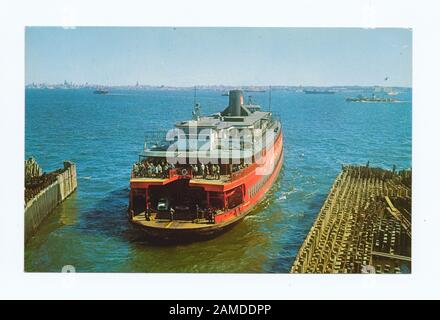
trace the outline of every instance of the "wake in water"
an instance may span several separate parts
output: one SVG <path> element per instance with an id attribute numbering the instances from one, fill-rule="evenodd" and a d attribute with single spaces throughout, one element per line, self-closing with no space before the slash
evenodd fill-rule
<path id="1" fill-rule="evenodd" d="M 280 198 L 279 196 L 277 200 L 286 200 L 288 196 L 292 194 L 298 190 L 296 188 L 292 188 L 292 189 L 288 191 L 282 192 Z"/>

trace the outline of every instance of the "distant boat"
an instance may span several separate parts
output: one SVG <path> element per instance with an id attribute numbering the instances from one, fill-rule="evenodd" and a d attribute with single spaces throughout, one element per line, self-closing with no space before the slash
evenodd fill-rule
<path id="1" fill-rule="evenodd" d="M 222 96 L 229 96 L 229 93 L 228 92 L 224 92 L 223 94 L 222 92 Z"/>
<path id="2" fill-rule="evenodd" d="M 335 92 L 336 91 L 328 90 L 303 90 L 305 94 L 334 94 Z"/>
<path id="3" fill-rule="evenodd" d="M 359 96 L 355 98 L 351 97 L 347 97 L 346 100 L 348 102 L 358 102 L 369 103 L 374 102 L 372 103 L 391 102 L 397 102 L 399 101 L 393 98 L 379 97 L 378 97 L 373 94 L 371 97 L 367 97 L 360 95 Z"/>
<path id="4" fill-rule="evenodd" d="M 109 92 L 108 90 L 104 89 L 97 89 L 92 93 L 97 94 L 108 94 Z"/>

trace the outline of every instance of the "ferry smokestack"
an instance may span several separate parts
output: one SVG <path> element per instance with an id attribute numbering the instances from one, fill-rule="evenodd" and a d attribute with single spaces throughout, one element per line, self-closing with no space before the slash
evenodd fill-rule
<path id="1" fill-rule="evenodd" d="M 231 116 L 240 116 L 241 114 L 241 107 L 244 103 L 243 95 L 243 91 L 241 90 L 230 90 L 229 93 L 229 112 Z"/>

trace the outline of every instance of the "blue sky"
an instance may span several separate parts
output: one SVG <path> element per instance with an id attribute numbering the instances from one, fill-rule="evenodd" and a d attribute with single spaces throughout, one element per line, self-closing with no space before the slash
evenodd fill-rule
<path id="1" fill-rule="evenodd" d="M 169 85 L 182 86 L 205 85 L 310 85 L 322 86 L 341 85 L 376 85 L 411 86 L 412 76 L 412 32 L 406 29 L 264 28 L 82 28 L 68 29 L 49 27 L 27 27 L 26 32 L 26 83 L 60 83 L 65 80 L 77 83 L 88 83 L 111 85 L 128 85 L 137 83 L 148 85 Z"/>

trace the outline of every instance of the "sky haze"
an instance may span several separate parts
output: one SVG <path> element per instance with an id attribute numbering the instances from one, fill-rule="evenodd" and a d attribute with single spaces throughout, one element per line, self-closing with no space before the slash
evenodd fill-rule
<path id="1" fill-rule="evenodd" d="M 412 76 L 412 32 L 408 29 L 313 28 L 227 28 L 83 27 L 68 29 L 52 27 L 26 27 L 26 83 L 61 83 L 65 80 L 71 82 L 110 85 L 133 85 L 137 82 L 144 85 L 190 86 L 197 85 L 301 85 L 305 86 L 368 85 L 411 86 Z"/>

